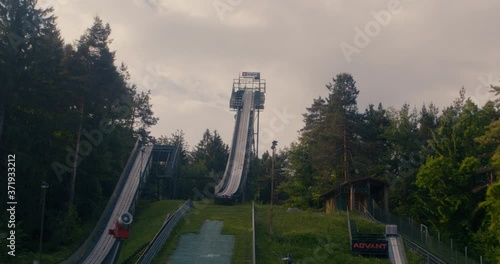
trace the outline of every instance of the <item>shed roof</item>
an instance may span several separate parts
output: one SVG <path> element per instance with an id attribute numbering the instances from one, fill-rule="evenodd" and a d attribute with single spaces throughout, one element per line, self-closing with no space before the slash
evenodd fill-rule
<path id="1" fill-rule="evenodd" d="M 326 197 L 334 193 L 339 187 L 341 188 L 351 184 L 359 184 L 369 182 L 376 185 L 388 186 L 389 184 L 385 181 L 377 178 L 371 177 L 363 177 L 361 178 L 351 179 L 342 183 L 341 185 L 334 188 L 320 196 L 322 197 Z"/>

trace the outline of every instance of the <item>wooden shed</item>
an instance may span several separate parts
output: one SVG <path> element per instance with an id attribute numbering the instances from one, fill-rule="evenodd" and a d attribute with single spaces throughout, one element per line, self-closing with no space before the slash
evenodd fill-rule
<path id="1" fill-rule="evenodd" d="M 333 212 L 331 211 L 339 210 L 344 211 L 348 209 L 351 210 L 357 210 L 360 204 L 370 212 L 371 212 L 375 201 L 383 201 L 383 208 L 387 213 L 388 209 L 388 185 L 385 181 L 372 177 L 363 177 L 365 178 L 351 179 L 341 184 L 321 196 L 326 200 L 326 214 Z"/>

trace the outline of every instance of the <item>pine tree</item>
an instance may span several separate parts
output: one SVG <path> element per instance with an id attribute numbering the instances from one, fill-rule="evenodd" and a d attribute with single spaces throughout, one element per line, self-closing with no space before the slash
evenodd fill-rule
<path id="1" fill-rule="evenodd" d="M 202 138 L 198 144 L 191 153 L 191 159 L 192 164 L 203 164 L 206 170 L 209 174 L 214 175 L 221 176 L 225 169 L 226 165 L 229 155 L 229 150 L 228 145 L 223 142 L 222 139 L 216 130 L 212 134 L 208 128 L 203 134 Z"/>
<path id="2" fill-rule="evenodd" d="M 320 135 L 324 137 L 324 142 L 322 142 L 324 154 L 331 158 L 326 159 L 331 165 L 329 174 L 323 174 L 324 179 L 337 180 L 346 181 L 356 176 L 357 169 L 352 164 L 353 158 L 358 153 L 354 153 L 355 147 L 359 134 L 357 123 L 359 122 L 360 117 L 358 113 L 357 102 L 357 96 L 359 92 L 353 77 L 347 73 L 342 73 L 333 78 L 333 83 L 326 84 L 326 88 L 331 92 L 326 100 L 327 106 L 327 111 L 325 119 L 324 131 Z M 322 181 L 326 184 L 330 181 Z M 330 176 L 334 175 L 333 179 Z"/>
<path id="3" fill-rule="evenodd" d="M 316 206 L 320 195 L 329 190 L 336 184 L 360 176 L 360 165 L 358 161 L 361 154 L 359 144 L 362 144 L 360 129 L 361 118 L 357 106 L 357 97 L 359 93 L 352 75 L 346 73 L 342 73 L 333 78 L 333 82 L 325 85 L 329 92 L 328 97 L 324 99 L 320 97 L 314 100 L 304 116 L 305 127 L 300 130 L 299 142 L 291 147 L 289 155 L 290 159 L 289 167 L 285 168 L 287 181 L 281 189 L 289 195 L 294 202 L 302 206 L 309 204 Z"/>

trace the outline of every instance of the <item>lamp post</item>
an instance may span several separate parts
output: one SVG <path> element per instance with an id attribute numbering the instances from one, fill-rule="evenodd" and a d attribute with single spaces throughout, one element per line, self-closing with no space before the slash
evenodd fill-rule
<path id="1" fill-rule="evenodd" d="M 47 182 L 43 181 L 42 181 L 41 185 L 42 193 L 42 205 L 41 220 L 40 239 L 39 244 L 38 261 L 33 262 L 36 263 L 41 263 L 42 242 L 43 238 L 44 220 L 45 206 L 45 202 L 46 192 L 49 187 L 49 185 Z"/>
<path id="2" fill-rule="evenodd" d="M 272 235 L 273 215 L 273 206 L 274 186 L 274 169 L 275 149 L 278 142 L 275 139 L 274 141 L 273 139 L 271 148 L 272 150 L 272 159 L 271 178 L 271 196 L 270 203 L 269 222 L 269 231 L 270 235 Z"/>

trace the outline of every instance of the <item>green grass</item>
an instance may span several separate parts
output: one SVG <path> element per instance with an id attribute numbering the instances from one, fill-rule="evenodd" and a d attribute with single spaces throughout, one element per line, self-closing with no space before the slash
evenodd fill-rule
<path id="1" fill-rule="evenodd" d="M 280 259 L 290 253 L 297 263 L 390 263 L 388 259 L 383 259 L 354 256 L 350 252 L 346 215 L 336 213 L 327 215 L 321 212 L 304 211 L 298 212 L 286 212 L 286 208 L 275 206 L 273 216 L 273 235 L 269 237 L 269 205 L 256 205 L 256 215 L 257 263 L 280 263 Z M 198 233 L 205 220 L 219 220 L 224 221 L 222 235 L 235 235 L 235 244 L 231 263 L 252 263 L 252 253 L 251 204 L 238 204 L 231 206 L 214 205 L 213 201 L 207 202 L 195 202 L 193 207 L 174 230 L 153 263 L 165 263 L 175 250 L 182 235 L 188 233 Z M 117 263 L 121 262 L 140 246 L 151 240 L 161 225 L 166 215 L 176 210 L 183 201 L 162 201 L 150 203 L 146 201 L 141 201 L 131 231 L 131 236 L 123 245 L 119 259 Z M 360 232 L 367 233 L 384 233 L 384 226 L 372 222 L 357 214 L 351 214 L 351 218 L 355 221 Z M 409 263 L 419 263 L 419 256 L 407 250 Z"/>
<path id="2" fill-rule="evenodd" d="M 205 220 L 219 220 L 224 221 L 222 232 L 223 235 L 235 235 L 235 245 L 233 250 L 232 263 L 236 264 L 243 263 L 252 263 L 252 238 L 251 215 L 251 204 L 238 204 L 230 206 L 214 205 L 212 201 L 195 202 L 193 207 L 188 213 L 184 219 L 182 219 L 172 233 L 167 242 L 158 255 L 152 262 L 164 264 L 170 255 L 171 256 L 177 246 L 182 234 L 191 233 L 198 233 L 202 225 Z"/>
<path id="3" fill-rule="evenodd" d="M 369 263 L 390 263 L 389 259 L 368 258 L 351 255 L 350 250 L 346 216 L 345 214 L 328 214 L 308 211 L 294 212 L 286 212 L 286 208 L 275 206 L 273 212 L 273 233 L 271 237 L 269 234 L 269 206 L 265 205 L 258 205 L 256 208 L 256 237 L 257 243 L 256 247 L 257 263 L 280 263 L 280 259 L 289 253 L 297 263 L 354 263 L 358 264 Z M 362 217 L 353 215 L 351 219 L 354 219 L 360 230 L 383 234 L 384 230 L 383 226 L 364 220 Z"/>
<path id="4" fill-rule="evenodd" d="M 405 251 L 407 258 L 409 264 L 419 264 L 423 262 L 421 261 L 425 259 L 419 254 L 415 251 L 411 249 L 407 246 L 405 244 Z"/>
<path id="5" fill-rule="evenodd" d="M 151 241 L 162 225 L 167 215 L 175 212 L 185 201 L 173 200 L 165 200 L 152 202 L 145 200 L 140 200 L 130 231 L 130 235 L 128 239 L 125 239 L 120 250 L 120 254 L 117 263 L 121 263 L 133 253 L 133 252 L 146 243 Z M 131 263 L 134 263 L 138 256 L 136 256 Z"/>

